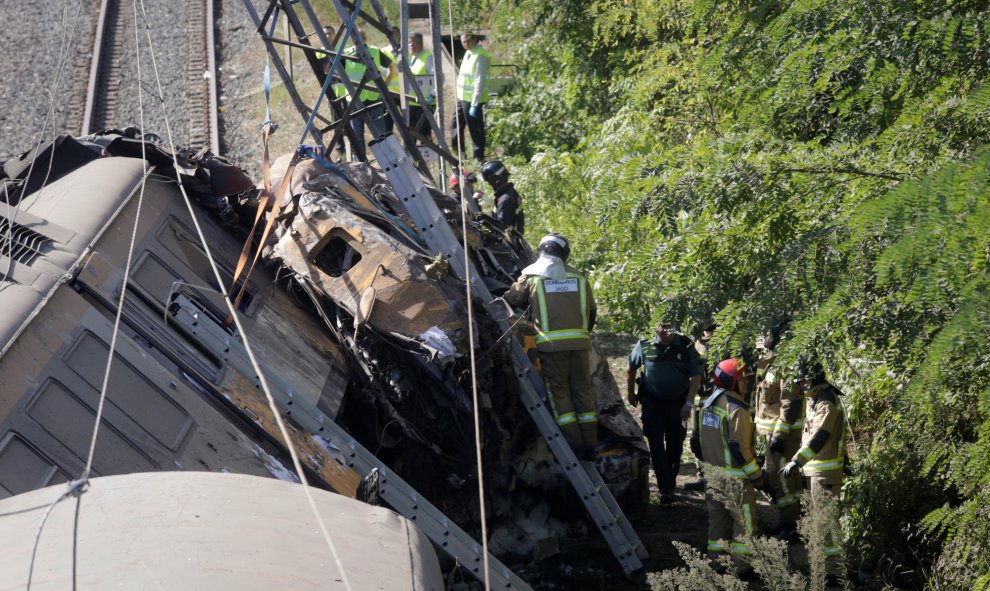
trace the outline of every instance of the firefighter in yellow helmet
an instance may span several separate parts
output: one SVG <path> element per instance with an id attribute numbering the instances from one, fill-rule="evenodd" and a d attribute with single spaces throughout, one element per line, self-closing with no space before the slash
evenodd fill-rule
<path id="1" fill-rule="evenodd" d="M 764 468 L 768 477 L 779 495 L 775 500 L 778 523 L 775 529 L 779 536 L 790 541 L 797 541 L 796 523 L 800 515 L 800 500 L 803 489 L 803 482 L 799 475 L 784 477 L 779 471 L 782 465 L 796 453 L 801 444 L 801 432 L 804 422 L 804 398 L 796 383 L 785 379 L 775 363 L 774 351 L 787 327 L 787 320 L 775 323 L 757 345 L 764 351 L 756 366 L 757 385 L 755 391 L 756 427 L 758 436 L 763 437 L 767 450 Z M 774 531 L 767 527 L 768 532 Z"/>
<path id="2" fill-rule="evenodd" d="M 548 400 L 555 419 L 565 438 L 580 459 L 592 459 L 597 441 L 598 420 L 591 380 L 590 353 L 591 346 L 590 333 L 595 323 L 596 307 L 590 285 L 584 274 L 566 264 L 571 246 L 565 237 L 553 232 L 543 237 L 539 244 L 539 258 L 523 270 L 521 276 L 503 296 L 506 301 L 517 308 L 527 307 L 527 316 L 537 329 L 536 345 L 541 367 L 541 374 L 549 395 Z"/>
<path id="3" fill-rule="evenodd" d="M 696 431 L 700 440 L 700 446 L 704 463 L 742 483 L 742 495 L 738 507 L 729 508 L 722 499 L 735 497 L 736 492 L 721 489 L 720 479 L 712 478 L 706 479 L 706 501 L 709 519 L 708 542 L 707 548 L 709 556 L 714 558 L 729 550 L 737 557 L 743 554 L 751 554 L 753 550 L 748 540 L 757 533 L 758 523 L 755 490 L 762 490 L 773 497 L 775 493 L 756 461 L 754 450 L 755 437 L 753 420 L 749 410 L 749 394 L 750 382 L 749 369 L 741 359 L 731 358 L 718 363 L 713 373 L 714 391 L 703 401 Z"/>
<path id="4" fill-rule="evenodd" d="M 830 532 L 838 530 L 838 516 L 837 500 L 841 490 L 845 457 L 845 415 L 840 400 L 841 392 L 826 380 L 824 369 L 820 362 L 812 358 L 806 358 L 799 362 L 796 380 L 807 401 L 806 417 L 801 440 L 801 447 L 780 471 L 787 477 L 804 472 L 810 493 L 823 492 L 828 500 L 827 506 L 822 510 L 828 510 L 830 526 L 825 538 L 826 589 L 841 588 L 844 569 L 841 548 Z"/>

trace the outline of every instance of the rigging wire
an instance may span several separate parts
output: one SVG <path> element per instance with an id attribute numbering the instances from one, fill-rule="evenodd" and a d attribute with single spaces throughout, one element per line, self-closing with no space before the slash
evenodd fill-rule
<path id="1" fill-rule="evenodd" d="M 457 147 L 458 168 L 455 174 L 459 176 L 458 183 L 461 199 L 462 248 L 464 255 L 464 269 L 465 289 L 468 318 L 468 346 L 470 354 L 474 432 L 477 470 L 483 566 L 485 591 L 490 591 L 490 581 L 486 505 L 485 500 L 483 463 L 480 427 L 480 414 L 477 375 L 476 371 L 477 365 L 474 343 L 473 297 L 472 296 L 467 224 L 467 199 L 474 198 L 465 194 L 466 186 L 462 166 L 463 150 L 461 138 L 463 137 L 462 114 L 466 125 L 467 114 L 463 113 L 455 90 L 456 113 L 455 120 L 458 124 L 456 143 Z M 448 2 L 448 12 L 451 35 L 451 54 L 455 76 L 459 76 L 459 69 L 454 58 L 454 22 L 452 8 L 452 2 Z"/>
<path id="2" fill-rule="evenodd" d="M 79 21 L 82 5 L 82 1 L 76 2 L 76 12 L 67 36 L 66 35 L 69 0 L 63 2 L 62 15 L 62 36 L 59 61 L 54 82 L 49 91 L 49 104 L 39 137 L 34 158 L 31 161 L 23 184 L 21 193 L 11 215 L 11 205 L 7 202 L 8 221 L 6 238 L 8 249 L 6 254 L 8 263 L 3 279 L 0 283 L 0 290 L 8 284 L 13 284 L 13 280 L 8 281 L 13 265 L 13 227 L 34 168 L 35 162 L 40 153 L 39 149 L 46 135 L 48 125 L 54 113 L 55 102 L 68 59 Z M 55 506 L 70 495 L 78 497 L 88 486 L 85 481 L 74 481 L 69 483 L 67 490 L 50 503 L 38 527 L 32 551 L 26 587 L 27 591 L 30 591 L 33 575 L 35 561 L 41 537 L 50 515 Z M 48 183 L 54 159 L 54 145 L 46 174 L 38 190 L 39 195 Z M 73 554 L 73 588 L 75 588 L 75 558 Z"/>
<path id="3" fill-rule="evenodd" d="M 162 97 L 161 104 L 177 184 L 191 217 L 194 226 L 216 280 L 222 291 L 224 299 L 237 330 L 243 341 L 244 347 L 260 386 L 266 397 L 268 403 L 291 458 L 305 495 L 323 536 L 331 552 L 342 582 L 347 591 L 353 591 L 334 543 L 314 500 L 297 452 L 282 417 L 279 412 L 266 378 L 255 356 L 247 334 L 234 307 L 229 294 L 195 212 L 190 198 L 184 186 L 182 185 L 170 121 Z M 141 6 L 158 93 L 160 97 L 164 96 L 161 83 L 154 46 L 152 41 L 145 8 L 144 0 L 138 0 Z"/>
<path id="4" fill-rule="evenodd" d="M 7 217 L 9 221 L 6 231 L 7 253 L 7 267 L 0 282 L 0 290 L 14 281 L 10 277 L 13 267 L 13 235 L 14 225 L 34 169 L 37 158 L 40 154 L 40 147 L 44 141 L 50 121 L 54 116 L 56 97 L 59 97 L 59 90 L 68 60 L 68 56 L 73 48 L 73 41 L 78 25 L 83 2 L 78 0 L 76 4 L 76 12 L 72 22 L 72 27 L 68 29 L 67 24 L 69 8 L 69 0 L 65 0 L 62 9 L 62 36 L 56 75 L 51 88 L 46 90 L 49 96 L 49 103 L 46 114 L 35 150 L 35 155 L 32 159 L 21 187 L 21 192 L 12 214 L 9 202 L 4 201 L 7 206 Z M 38 191 L 39 195 L 48 183 L 54 159 L 54 144 L 45 177 Z"/>

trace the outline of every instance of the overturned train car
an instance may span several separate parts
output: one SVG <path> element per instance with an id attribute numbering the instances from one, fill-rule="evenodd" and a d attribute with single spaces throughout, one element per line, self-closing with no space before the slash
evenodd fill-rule
<path id="1" fill-rule="evenodd" d="M 305 418 L 292 407 L 315 409 L 338 424 L 464 529 L 477 535 L 479 526 L 469 347 L 475 347 L 491 551 L 500 556 L 524 559 L 541 539 L 586 532 L 585 511 L 519 400 L 519 386 L 508 356 L 507 335 L 476 301 L 469 321 L 463 283 L 428 251 L 385 177 L 371 164 L 304 160 L 292 168 L 285 159 L 272 165 L 272 181 L 283 200 L 261 213 L 263 232 L 253 226 L 264 201 L 243 171 L 208 153 L 178 152 L 179 177 L 192 202 L 187 208 L 170 154 L 154 137 L 126 129 L 78 139 L 64 137 L 5 163 L 0 224 L 0 498 L 75 479 L 84 468 L 122 289 L 123 307 L 93 468 L 94 476 L 156 471 L 224 471 L 294 480 L 284 443 L 244 352 L 242 340 L 248 338 L 267 378 L 285 397 L 284 415 L 311 483 L 376 503 L 374 482 L 350 468 L 342 451 L 300 425 Z M 635 516 L 646 501 L 647 456 L 638 425 L 627 412 L 598 346 L 592 352 L 601 421 L 596 467 L 628 514 Z M 501 294 L 534 255 L 521 236 L 483 214 L 467 222 L 468 252 L 490 291 Z M 232 329 L 198 227 L 231 293 L 244 292 L 237 304 L 246 335 Z M 431 195 L 462 237 L 460 203 L 431 188 Z M 251 260 L 258 250 L 260 260 L 251 273 L 236 272 L 244 251 Z M 131 270 L 124 289 L 124 268 L 130 254 Z"/>

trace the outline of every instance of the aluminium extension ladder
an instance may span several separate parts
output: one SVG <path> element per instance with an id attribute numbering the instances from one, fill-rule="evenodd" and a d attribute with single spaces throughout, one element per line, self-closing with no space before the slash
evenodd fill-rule
<path id="1" fill-rule="evenodd" d="M 599 529 L 627 575 L 642 567 L 642 561 L 649 555 L 596 469 L 591 462 L 579 462 L 547 408 L 545 387 L 517 340 L 512 338 L 513 366 L 520 384 L 522 401 Z M 464 269 L 464 252 L 459 241 L 423 183 L 409 156 L 402 148 L 394 136 L 387 135 L 369 144 L 370 148 L 427 245 L 434 252 L 443 255 L 452 271 L 470 284 L 472 293 L 487 303 L 494 299 L 472 264 Z M 490 310 L 504 332 L 509 330 L 507 315 L 501 312 L 495 303 Z"/>
<path id="2" fill-rule="evenodd" d="M 362 482 L 373 481 L 381 498 L 397 512 L 412 521 L 439 547 L 455 559 L 475 577 L 484 580 L 482 546 L 452 521 L 349 434 L 304 397 L 294 397 L 292 387 L 276 372 L 262 364 L 261 369 L 265 374 L 274 400 L 282 412 L 310 434 L 322 438 L 322 444 L 333 458 L 362 476 Z M 244 347 L 227 329 L 194 301 L 182 294 L 177 294 L 168 307 L 172 322 L 180 327 L 203 347 L 244 375 L 254 377 L 256 387 L 260 386 Z M 531 591 L 530 587 L 498 559 L 488 554 L 489 575 L 493 588 Z"/>

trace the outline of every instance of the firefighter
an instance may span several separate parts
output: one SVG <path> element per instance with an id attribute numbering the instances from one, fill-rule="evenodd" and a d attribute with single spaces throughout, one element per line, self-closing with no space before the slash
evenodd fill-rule
<path id="1" fill-rule="evenodd" d="M 833 537 L 832 532 L 838 530 L 838 513 L 836 501 L 841 489 L 845 459 L 845 423 L 844 410 L 840 401 L 841 392 L 827 381 L 821 363 L 814 359 L 803 359 L 799 364 L 796 379 L 797 384 L 807 400 L 806 417 L 801 439 L 801 447 L 780 471 L 787 477 L 804 472 L 810 493 L 822 492 L 828 500 L 826 510 L 829 514 L 829 528 L 825 537 L 824 548 L 826 568 L 825 588 L 841 588 L 844 571 L 841 548 Z"/>
<path id="2" fill-rule="evenodd" d="M 804 399 L 800 390 L 794 382 L 785 380 L 774 366 L 774 351 L 787 327 L 787 320 L 776 322 L 762 338 L 757 347 L 764 352 L 757 364 L 757 384 L 755 392 L 756 426 L 758 436 L 763 437 L 767 451 L 764 469 L 779 495 L 774 502 L 779 524 L 775 528 L 766 529 L 789 541 L 797 541 L 796 523 L 800 515 L 800 500 L 803 488 L 803 481 L 797 474 L 785 478 L 780 471 L 781 466 L 796 453 L 800 446 L 804 415 Z"/>
<path id="3" fill-rule="evenodd" d="M 627 400 L 632 406 L 643 403 L 642 420 L 644 433 L 648 440 L 652 462 L 658 485 L 661 504 L 673 504 L 677 473 L 679 472 L 686 430 L 682 420 L 689 416 L 692 401 L 700 388 L 702 367 L 691 339 L 678 333 L 672 323 L 662 320 L 657 325 L 655 338 L 641 339 L 630 354 L 627 372 Z M 639 379 L 636 375 L 641 366 L 644 371 Z M 639 382 L 639 393 L 634 393 L 634 385 Z"/>
<path id="4" fill-rule="evenodd" d="M 520 211 L 521 199 L 513 184 L 509 180 L 509 173 L 502 161 L 492 160 L 484 163 L 481 170 L 482 178 L 491 185 L 493 189 L 495 206 L 494 217 L 508 227 L 513 227 L 522 234 L 524 230 L 524 213 Z"/>
<path id="5" fill-rule="evenodd" d="M 755 490 L 761 490 L 773 497 L 775 492 L 757 463 L 754 452 L 754 424 L 749 410 L 749 369 L 741 359 L 731 358 L 718 363 L 713 374 L 714 390 L 704 401 L 700 412 L 698 429 L 703 462 L 742 483 L 742 493 L 738 507 L 729 508 L 722 499 L 731 498 L 738 492 L 721 489 L 720 479 L 712 478 L 706 479 L 706 499 L 709 521 L 707 552 L 712 559 L 727 551 L 731 551 L 738 565 L 743 564 L 740 555 L 749 555 L 753 550 L 748 540 L 757 533 L 758 526 Z M 729 546 L 721 542 L 729 540 Z"/>
<path id="6" fill-rule="evenodd" d="M 487 50 L 479 45 L 479 37 L 471 31 L 465 31 L 459 36 L 466 51 L 459 68 L 455 91 L 457 103 L 457 110 L 452 123 L 452 130 L 456 135 L 452 138 L 451 145 L 464 146 L 464 128 L 466 124 L 474 145 L 473 154 L 478 161 L 483 161 L 486 142 L 486 135 L 484 109 L 489 98 L 488 81 L 488 70 L 491 58 Z"/>
<path id="7" fill-rule="evenodd" d="M 597 441 L 598 420 L 591 380 L 590 353 L 591 346 L 590 333 L 595 323 L 596 309 L 590 284 L 582 273 L 566 264 L 570 251 L 570 244 L 561 234 L 552 233 L 543 237 L 539 244 L 537 261 L 523 269 L 521 276 L 504 295 L 505 301 L 518 308 L 527 307 L 527 316 L 537 329 L 536 345 L 543 380 L 549 392 L 548 400 L 555 419 L 565 438 L 580 459 L 592 459 Z"/>

